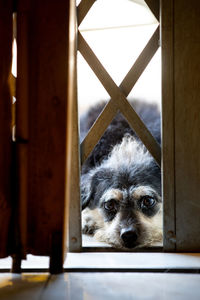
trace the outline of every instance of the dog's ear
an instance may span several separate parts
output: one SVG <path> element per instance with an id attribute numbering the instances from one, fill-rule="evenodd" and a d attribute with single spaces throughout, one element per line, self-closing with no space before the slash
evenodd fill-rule
<path id="1" fill-rule="evenodd" d="M 81 196 L 82 206 L 82 210 L 86 208 L 88 206 L 91 208 L 98 206 L 98 200 L 99 200 L 102 182 L 105 181 L 105 171 L 103 170 L 92 170 L 92 171 L 85 174 L 81 176 Z M 98 197 L 94 197 L 97 195 L 98 193 Z"/>
<path id="2" fill-rule="evenodd" d="M 92 196 L 93 194 L 92 179 L 94 175 L 90 174 L 92 173 L 88 173 L 81 176 L 81 194 L 82 210 L 86 208 L 89 204 L 91 201 L 93 197 Z"/>

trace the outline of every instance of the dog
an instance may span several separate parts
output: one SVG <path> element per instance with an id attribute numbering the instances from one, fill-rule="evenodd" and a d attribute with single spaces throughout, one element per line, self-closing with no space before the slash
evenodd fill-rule
<path id="1" fill-rule="evenodd" d="M 161 172 L 160 168 L 122 115 L 118 113 L 111 123 L 83 166 L 82 168 L 81 181 L 82 219 L 82 232 L 93 237 L 98 241 L 106 243 L 115 248 L 126 249 L 151 246 L 162 241 L 162 208 L 161 185 Z M 160 125 L 160 113 L 156 105 L 138 101 L 132 101 L 131 104 L 159 144 L 161 142 Z M 83 138 L 103 108 L 106 103 L 100 103 L 88 111 L 81 119 L 81 138 Z"/>

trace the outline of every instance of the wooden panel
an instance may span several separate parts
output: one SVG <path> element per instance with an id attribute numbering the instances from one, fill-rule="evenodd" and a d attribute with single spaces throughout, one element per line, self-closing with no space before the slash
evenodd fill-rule
<path id="1" fill-rule="evenodd" d="M 77 91 L 77 67 L 76 62 L 77 48 L 77 44 L 76 11 L 76 7 L 74 0 L 70 2 L 70 33 L 69 56 L 69 62 L 68 85 L 68 113 L 67 117 L 68 125 L 67 153 L 67 160 L 68 164 L 67 173 L 67 183 L 66 187 L 68 204 L 66 214 L 68 217 L 66 220 L 65 228 L 68 233 L 68 241 L 69 251 L 80 251 L 82 246 L 81 216 L 80 193 L 79 183 L 80 179 L 80 160 L 79 145 L 78 114 Z M 68 211 L 70 212 L 68 216 Z"/>
<path id="2" fill-rule="evenodd" d="M 12 251 L 8 247 L 8 231 L 11 213 L 10 201 L 11 181 L 11 144 L 12 140 L 11 129 L 11 100 L 9 84 L 9 78 L 11 69 L 12 55 L 12 1 L 8 0 L 6 1 L 0 0 L 0 66 L 0 139 L 1 143 L 0 152 L 0 229 L 0 257 L 4 257 L 8 255 L 8 251 Z"/>
<path id="3" fill-rule="evenodd" d="M 28 95 L 29 87 L 29 66 L 28 55 L 29 47 L 28 43 L 29 39 L 29 27 L 28 27 L 30 8 L 30 1 L 24 0 L 19 0 L 17 10 L 17 72 L 18 70 L 17 79 L 17 90 L 16 113 L 16 135 L 17 147 L 18 169 L 18 174 L 17 178 L 18 182 L 18 194 L 20 217 L 19 221 L 20 229 L 20 239 L 21 247 L 20 251 L 22 256 L 24 257 L 26 252 L 27 240 L 27 217 L 28 185 L 28 141 L 29 137 L 28 108 L 29 93 Z"/>
<path id="4" fill-rule="evenodd" d="M 92 51 L 82 36 L 79 31 L 78 37 L 79 45 L 79 49 L 81 53 L 88 63 L 111 97 L 111 98 L 115 99 L 116 103 L 118 106 L 121 112 L 127 120 L 132 128 L 133 128 L 139 137 L 155 159 L 160 166 L 161 159 L 161 153 L 159 145 L 157 143 L 140 118 L 139 117 L 126 99 L 124 95 L 116 85 L 105 69 L 103 67 L 98 59 Z"/>
<path id="5" fill-rule="evenodd" d="M 175 250 L 175 237 L 176 233 L 175 228 L 175 203 L 174 164 L 174 78 L 173 39 L 173 0 L 163 0 L 161 3 L 161 32 L 162 62 L 162 159 L 162 167 L 163 171 L 162 182 L 163 195 L 164 211 L 163 219 L 164 223 L 164 238 L 163 242 L 164 250 Z"/>
<path id="6" fill-rule="evenodd" d="M 29 153 L 28 170 L 28 188 L 27 211 L 27 253 L 39 255 L 49 255 L 54 259 L 50 261 L 55 272 L 62 268 L 62 252 L 64 220 L 65 188 L 66 179 L 65 175 L 66 163 L 66 138 L 67 124 L 66 120 L 67 112 L 67 80 L 68 58 L 68 41 L 69 1 L 58 1 L 50 0 L 46 1 L 32 0 L 30 2 L 29 21 L 28 19 L 29 29 L 28 33 L 29 39 L 29 49 L 28 66 L 29 70 L 28 87 L 28 97 L 29 103 L 28 107 L 29 115 L 28 149 Z"/>
<path id="7" fill-rule="evenodd" d="M 200 131 L 200 44 L 200 2 L 195 0 L 190 1 L 184 0 L 178 0 L 174 2 L 174 32 L 175 86 L 175 142 L 176 180 L 176 210 L 177 222 L 176 226 L 177 242 L 177 250 L 183 251 L 199 251 L 200 247 L 200 195 L 199 191 L 200 175 L 200 141 L 199 137 Z"/>

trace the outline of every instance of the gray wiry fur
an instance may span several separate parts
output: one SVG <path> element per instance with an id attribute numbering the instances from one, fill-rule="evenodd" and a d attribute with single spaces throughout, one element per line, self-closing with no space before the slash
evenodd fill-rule
<path id="1" fill-rule="evenodd" d="M 92 167 L 82 174 L 81 179 L 81 193 L 83 210 L 82 215 L 82 227 L 83 233 L 93 235 L 95 239 L 110 244 L 115 247 L 120 248 L 131 248 L 145 246 L 149 246 L 162 241 L 162 211 L 160 170 L 152 157 L 145 147 L 140 142 L 135 135 L 126 134 L 118 144 L 114 145 L 110 153 L 99 163 Z M 110 210 L 110 205 L 115 207 Z M 149 200 L 151 205 L 149 207 Z"/>

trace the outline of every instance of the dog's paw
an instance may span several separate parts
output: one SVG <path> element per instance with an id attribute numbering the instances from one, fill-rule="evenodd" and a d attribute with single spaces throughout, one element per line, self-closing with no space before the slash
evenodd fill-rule
<path id="1" fill-rule="evenodd" d="M 95 231 L 99 228 L 99 225 L 97 223 L 99 219 L 98 216 L 97 211 L 93 210 L 91 210 L 88 208 L 87 208 L 82 211 L 82 232 L 83 234 L 94 235 Z"/>
<path id="2" fill-rule="evenodd" d="M 97 228 L 96 223 L 91 217 L 85 217 L 84 219 L 83 217 L 82 224 L 82 233 L 84 234 L 93 235 L 95 232 Z"/>

